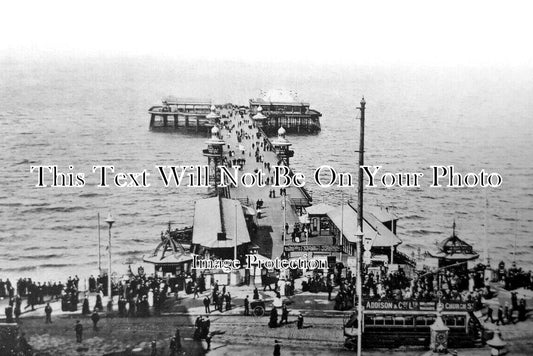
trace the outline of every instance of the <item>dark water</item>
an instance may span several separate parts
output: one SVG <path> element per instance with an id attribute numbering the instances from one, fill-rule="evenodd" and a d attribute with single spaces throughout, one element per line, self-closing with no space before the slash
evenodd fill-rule
<path id="1" fill-rule="evenodd" d="M 366 203 L 391 207 L 400 217 L 399 232 L 405 251 L 434 248 L 434 242 L 448 236 L 455 218 L 459 236 L 472 243 L 481 252 L 485 235 L 483 225 L 486 211 L 488 244 L 493 261 L 512 261 L 515 236 L 517 243 L 516 261 L 527 268 L 531 268 L 533 207 L 533 151 L 531 147 L 533 108 L 533 69 L 422 68 L 390 67 L 337 67 L 289 64 L 201 63 L 130 59 L 104 60 L 98 59 L 51 61 L 42 60 L 22 61 L 3 58 L 0 63 L 0 161 L 2 169 L 0 200 L 0 277 L 28 276 L 51 279 L 76 274 L 83 276 L 95 271 L 97 256 L 97 214 L 114 213 L 113 242 L 114 264 L 124 271 L 128 262 L 137 262 L 158 243 L 159 233 L 170 220 L 176 227 L 192 224 L 193 202 L 207 194 L 204 189 L 164 188 L 159 184 L 143 189 L 96 188 L 97 181 L 91 170 L 93 165 L 114 165 L 117 171 L 134 172 L 146 169 L 155 174 L 155 164 L 205 164 L 201 151 L 206 138 L 178 133 L 149 132 L 147 109 L 166 95 L 211 98 L 218 103 L 231 102 L 244 104 L 261 89 L 282 87 L 295 90 L 322 113 L 322 132 L 315 136 L 290 136 L 295 150 L 294 168 L 308 176 L 308 187 L 316 201 L 335 202 L 344 191 L 345 197 L 356 194 L 355 188 L 318 188 L 311 179 L 314 168 L 328 163 L 340 171 L 356 173 L 359 122 L 355 118 L 361 94 L 367 99 L 366 164 L 381 165 L 386 171 L 423 172 L 425 176 L 419 189 L 377 188 L 366 190 Z M 500 188 L 487 190 L 479 188 L 429 188 L 429 165 L 452 165 L 460 172 L 499 172 L 505 181 Z M 75 172 L 84 172 L 89 176 L 84 188 L 36 188 L 36 174 L 30 174 L 30 166 L 55 164 L 64 172 L 73 164 Z M 102 239 L 107 239 L 107 230 L 103 225 Z M 485 195 L 490 207 L 485 210 Z"/>

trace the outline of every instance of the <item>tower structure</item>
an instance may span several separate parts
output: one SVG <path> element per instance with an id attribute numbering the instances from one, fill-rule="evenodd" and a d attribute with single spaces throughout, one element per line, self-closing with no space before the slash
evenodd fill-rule
<path id="1" fill-rule="evenodd" d="M 206 115 L 206 119 L 208 119 L 210 123 L 210 124 L 215 125 L 219 123 L 220 121 L 220 115 L 216 113 L 216 109 L 215 105 L 211 105 L 210 109 L 210 113 Z"/>
<path id="2" fill-rule="evenodd" d="M 258 106 L 257 111 L 257 112 L 252 118 L 254 121 L 257 127 L 259 128 L 263 127 L 263 124 L 267 118 L 262 112 L 262 106 Z"/>
<path id="3" fill-rule="evenodd" d="M 211 130 L 211 137 L 207 142 L 207 149 L 203 149 L 203 155 L 208 158 L 209 174 L 209 182 L 217 188 L 220 182 L 220 171 L 218 168 L 218 166 L 222 165 L 223 155 L 223 148 L 226 142 L 220 138 L 220 133 L 219 128 L 215 125 Z"/>
<path id="4" fill-rule="evenodd" d="M 294 156 L 294 151 L 290 149 L 291 144 L 286 138 L 286 131 L 282 126 L 278 130 L 278 135 L 276 140 L 272 141 L 272 145 L 273 145 L 276 153 L 282 162 L 287 166 L 289 166 L 289 162 L 290 158 Z"/>

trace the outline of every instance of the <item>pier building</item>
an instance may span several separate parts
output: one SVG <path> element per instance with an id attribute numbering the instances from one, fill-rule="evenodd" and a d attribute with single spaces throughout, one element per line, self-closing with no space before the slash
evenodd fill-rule
<path id="1" fill-rule="evenodd" d="M 283 247 L 288 258 L 293 258 L 305 253 L 310 254 L 314 257 L 319 256 L 328 256 L 331 263 L 342 262 L 349 265 L 350 258 L 354 258 L 356 254 L 357 210 L 350 201 L 345 205 L 336 207 L 322 203 L 304 208 L 305 213 L 300 220 L 302 226 L 300 231 L 296 231 L 296 236 Z M 413 270 L 414 262 L 406 255 L 396 249 L 403 242 L 396 234 L 396 223 L 398 218 L 386 210 L 379 208 L 369 208 L 364 212 L 363 225 L 365 232 L 365 249 L 368 253 L 365 265 L 371 267 L 386 264 L 394 264 L 402 266 L 406 270 Z M 301 229 L 307 229 L 308 239 L 302 237 Z"/>
<path id="2" fill-rule="evenodd" d="M 320 118 L 322 114 L 314 109 L 310 109 L 310 103 L 299 100 L 297 92 L 278 89 L 262 92 L 260 96 L 249 100 L 250 115 L 263 130 L 267 133 L 275 133 L 281 125 L 289 132 L 296 133 L 304 132 L 309 133 L 314 133 L 320 131 Z"/>
<path id="3" fill-rule="evenodd" d="M 455 231 L 456 225 L 454 220 L 452 231 L 452 235 L 439 243 L 437 252 L 429 252 L 429 255 L 433 258 L 437 259 L 437 264 L 438 268 L 451 267 L 465 271 L 468 269 L 468 262 L 475 260 L 479 257 L 479 254 L 474 251 L 472 246 L 457 236 Z"/>
<path id="4" fill-rule="evenodd" d="M 143 256 L 143 261 L 153 265 L 155 274 L 158 275 L 165 275 L 169 273 L 175 275 L 179 274 L 180 272 L 189 273 L 191 270 L 191 265 L 193 258 L 192 254 L 173 235 L 170 230 L 161 234 L 161 241 L 157 246 L 152 254 L 147 256 Z"/>
<path id="5" fill-rule="evenodd" d="M 213 257 L 227 259 L 244 255 L 249 252 L 250 237 L 244 212 L 241 203 L 237 200 L 228 199 L 219 196 L 211 198 L 203 199 L 195 201 L 193 236 L 192 234 L 192 252 L 207 258 Z"/>
<path id="6" fill-rule="evenodd" d="M 148 111 L 150 115 L 150 122 L 149 127 L 151 130 L 156 129 L 164 129 L 169 128 L 176 129 L 191 130 L 197 133 L 202 132 L 208 132 L 214 125 L 220 121 L 220 116 L 216 113 L 216 109 L 210 100 L 206 99 L 200 99 L 178 98 L 170 96 L 162 99 L 162 105 L 152 106 Z"/>

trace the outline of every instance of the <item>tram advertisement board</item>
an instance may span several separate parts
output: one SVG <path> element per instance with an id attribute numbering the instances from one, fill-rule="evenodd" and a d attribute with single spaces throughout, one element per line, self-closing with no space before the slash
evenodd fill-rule
<path id="1" fill-rule="evenodd" d="M 283 248 L 285 252 L 339 252 L 343 251 L 341 246 L 321 245 L 287 245 Z"/>
<path id="2" fill-rule="evenodd" d="M 414 300 L 368 300 L 363 303 L 366 310 L 396 310 L 431 311 L 437 311 L 437 301 L 432 301 L 430 302 Z M 473 310 L 473 303 L 458 301 L 442 301 L 443 309 L 445 311 L 468 311 Z"/>

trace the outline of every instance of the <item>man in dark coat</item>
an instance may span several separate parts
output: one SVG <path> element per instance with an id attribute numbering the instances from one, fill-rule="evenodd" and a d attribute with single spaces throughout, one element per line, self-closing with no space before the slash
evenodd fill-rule
<path id="1" fill-rule="evenodd" d="M 281 356 L 281 347 L 279 342 L 277 341 L 279 340 L 275 340 L 274 350 L 273 352 L 273 356 Z"/>
<path id="2" fill-rule="evenodd" d="M 100 319 L 100 317 L 96 309 L 97 308 L 95 308 L 92 315 L 91 314 L 91 319 L 93 323 L 93 330 L 96 331 L 98 330 L 97 325 L 97 324 Z"/>
<path id="3" fill-rule="evenodd" d="M 249 300 L 247 295 L 246 298 L 244 300 L 244 315 L 246 316 L 250 315 L 249 305 L 250 306 Z"/>
<path id="4" fill-rule="evenodd" d="M 302 330 L 303 326 L 304 319 L 302 314 L 299 314 L 297 322 L 297 328 Z"/>
<path id="5" fill-rule="evenodd" d="M 288 318 L 289 312 L 286 305 L 283 305 L 282 312 L 281 320 L 280 321 L 280 326 L 285 321 L 286 324 L 288 324 Z"/>
<path id="6" fill-rule="evenodd" d="M 494 323 L 493 316 L 493 309 L 489 306 L 487 310 L 487 315 L 484 321 L 485 322 L 487 322 L 489 320 L 492 322 L 490 323 Z"/>
<path id="7" fill-rule="evenodd" d="M 268 325 L 270 328 L 274 328 L 278 326 L 277 321 L 278 313 L 276 308 L 274 306 L 270 314 L 270 320 Z"/>
<path id="8" fill-rule="evenodd" d="M 210 300 L 208 296 L 206 296 L 203 301 L 203 302 L 205 309 L 205 313 L 209 314 L 210 312 Z"/>
<path id="9" fill-rule="evenodd" d="M 52 323 L 51 319 L 52 309 L 49 303 L 48 302 L 45 308 L 45 324 Z"/>
<path id="10" fill-rule="evenodd" d="M 82 342 L 82 339 L 83 327 L 79 320 L 77 320 L 76 323 L 75 327 L 76 339 L 77 342 L 80 343 Z"/>

